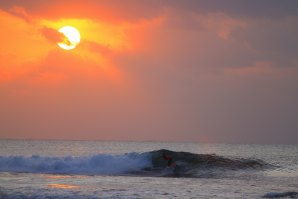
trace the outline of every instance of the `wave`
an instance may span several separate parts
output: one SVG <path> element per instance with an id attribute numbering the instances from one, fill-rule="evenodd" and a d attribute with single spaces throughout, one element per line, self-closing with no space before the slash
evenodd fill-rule
<path id="1" fill-rule="evenodd" d="M 283 197 L 290 198 L 294 198 L 298 197 L 298 192 L 270 192 L 272 193 L 268 193 L 261 197 L 264 198 L 285 198 Z"/>
<path id="2" fill-rule="evenodd" d="M 40 173 L 63 174 L 71 174 L 104 175 L 102 174 L 111 175 L 115 175 L 133 171 L 141 169 L 150 165 L 150 159 L 145 155 L 134 153 L 128 153 L 130 154 L 120 155 L 100 154 L 92 156 L 78 157 L 67 156 L 65 157 L 45 157 L 34 155 L 30 157 L 18 156 L 0 157 L 0 171 L 5 172 L 21 172 Z"/>
<path id="3" fill-rule="evenodd" d="M 201 177 L 202 173 L 206 174 L 208 171 L 237 170 L 249 169 L 256 170 L 265 168 L 268 164 L 260 160 L 246 159 L 232 159 L 210 154 L 197 154 L 186 152 L 178 152 L 162 149 L 162 150 L 140 153 L 130 153 L 118 155 L 106 154 L 100 154 L 92 156 L 72 157 L 73 156 L 59 157 L 47 157 L 35 155 L 29 157 L 23 156 L 0 156 L 0 172 L 20 172 L 39 173 L 81 175 L 123 175 L 146 176 L 160 176 L 183 177 Z M 168 162 L 162 158 L 162 153 L 172 158 L 175 167 L 171 168 L 167 167 Z"/>
<path id="4" fill-rule="evenodd" d="M 165 162 L 162 157 L 162 154 L 166 154 L 172 157 L 174 161 L 180 162 L 185 165 L 194 167 L 202 169 L 205 168 L 217 168 L 238 169 L 243 169 L 252 168 L 257 169 L 265 166 L 267 164 L 266 163 L 260 160 L 247 159 L 241 158 L 243 159 L 231 159 L 220 156 L 218 156 L 214 154 L 195 154 L 187 152 L 176 152 L 163 149 L 161 150 L 149 152 L 152 154 L 152 162 L 154 167 L 160 167 L 165 165 Z"/>

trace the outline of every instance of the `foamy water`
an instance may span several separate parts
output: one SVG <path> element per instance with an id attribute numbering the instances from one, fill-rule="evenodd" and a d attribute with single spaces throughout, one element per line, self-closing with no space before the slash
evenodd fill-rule
<path id="1" fill-rule="evenodd" d="M 298 147 L 282 145 L 223 145 L 187 143 L 126 142 L 98 142 L 76 141 L 13 141 L 1 140 L 0 145 L 0 198 L 142 198 L 276 198 L 297 197 L 298 188 Z M 175 169 L 166 168 L 167 162 L 161 158 L 161 154 L 165 152 L 171 156 L 177 165 Z"/>

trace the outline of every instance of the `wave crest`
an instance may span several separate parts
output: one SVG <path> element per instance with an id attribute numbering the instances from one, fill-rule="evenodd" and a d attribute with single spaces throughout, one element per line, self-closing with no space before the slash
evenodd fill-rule
<path id="1" fill-rule="evenodd" d="M 238 169 L 246 169 L 251 168 L 258 169 L 263 167 L 267 164 L 266 163 L 260 160 L 247 159 L 241 158 L 243 159 L 231 159 L 220 156 L 218 156 L 214 154 L 195 154 L 187 152 L 176 152 L 163 149 L 162 150 L 154 151 L 151 152 L 153 158 L 152 159 L 153 166 L 156 167 L 165 166 L 165 162 L 162 157 L 163 152 L 164 153 L 171 156 L 173 160 L 181 163 L 188 166 L 191 166 L 202 169 L 207 168 L 215 168 Z"/>
<path id="2" fill-rule="evenodd" d="M 63 157 L 43 157 L 36 155 L 30 157 L 18 156 L 0 157 L 0 171 L 5 172 L 23 172 L 40 173 L 63 174 L 75 174 L 98 175 L 114 175 L 121 174 L 138 170 L 151 165 L 150 159 L 146 155 L 142 155 L 135 153 L 128 153 L 130 154 L 120 155 L 100 154 L 92 156 L 74 157 L 69 156 Z"/>

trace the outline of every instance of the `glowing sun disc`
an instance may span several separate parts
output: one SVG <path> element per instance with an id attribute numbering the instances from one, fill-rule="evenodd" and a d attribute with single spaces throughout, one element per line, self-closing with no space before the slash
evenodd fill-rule
<path id="1" fill-rule="evenodd" d="M 59 47 L 65 50 L 69 50 L 73 49 L 79 44 L 80 40 L 80 34 L 78 30 L 73 27 L 69 26 L 65 26 L 61 28 L 58 31 L 64 35 L 64 37 L 61 42 L 60 40 L 57 44 Z"/>

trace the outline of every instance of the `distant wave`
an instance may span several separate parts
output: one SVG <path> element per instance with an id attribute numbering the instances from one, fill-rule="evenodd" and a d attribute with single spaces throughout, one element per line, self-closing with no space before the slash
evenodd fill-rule
<path id="1" fill-rule="evenodd" d="M 298 197 L 298 192 L 270 192 L 272 193 L 268 193 L 263 196 L 263 198 L 294 198 Z"/>
<path id="2" fill-rule="evenodd" d="M 147 176 L 160 176 L 183 177 L 200 177 L 200 173 L 209 173 L 207 171 L 237 170 L 250 169 L 256 170 L 265 168 L 268 164 L 260 160 L 244 159 L 231 159 L 220 156 L 207 154 L 195 154 L 187 152 L 178 152 L 162 149 L 162 150 L 140 153 L 129 153 L 120 155 L 104 154 L 100 154 L 92 156 L 74 157 L 70 156 L 62 157 L 46 157 L 35 155 L 29 157 L 23 156 L 0 156 L 0 172 L 20 172 L 39 173 L 62 174 L 67 174 L 74 175 L 78 174 L 85 175 L 124 175 Z M 176 168 L 167 168 L 167 162 L 162 157 L 163 152 L 170 156 L 171 156 L 176 165 Z"/>

